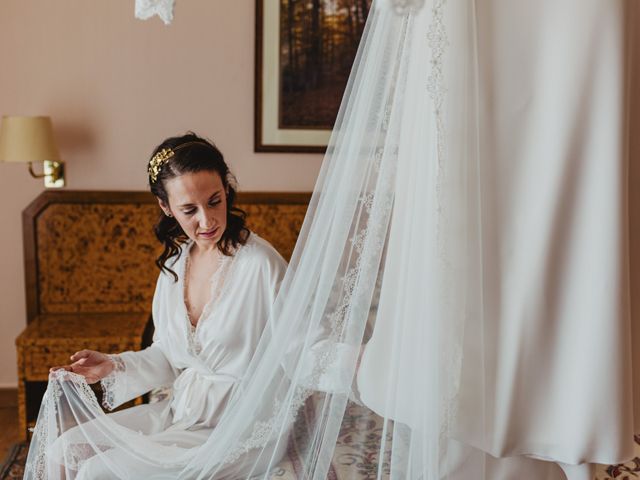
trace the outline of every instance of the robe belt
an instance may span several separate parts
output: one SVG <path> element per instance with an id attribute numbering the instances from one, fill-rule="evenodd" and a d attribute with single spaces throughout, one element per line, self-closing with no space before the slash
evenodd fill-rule
<path id="1" fill-rule="evenodd" d="M 206 402 L 207 392 L 211 385 L 218 382 L 228 384 L 230 389 L 239 381 L 239 377 L 223 372 L 202 371 L 199 369 L 188 367 L 179 374 L 173 385 L 174 395 L 171 401 L 171 407 L 178 418 L 189 417 L 192 423 L 196 420 L 192 415 L 201 415 L 206 409 Z M 193 398 L 190 397 L 195 394 L 200 397 L 200 401 L 203 407 L 200 412 L 196 412 L 193 407 Z"/>
<path id="2" fill-rule="evenodd" d="M 207 369 L 201 368 L 188 367 L 179 374 L 174 383 L 174 388 L 177 386 L 184 386 L 185 382 L 190 383 L 195 380 L 198 381 L 193 377 L 198 377 L 198 380 L 221 381 L 234 383 L 240 381 L 237 376 L 220 371 L 212 371 Z"/>

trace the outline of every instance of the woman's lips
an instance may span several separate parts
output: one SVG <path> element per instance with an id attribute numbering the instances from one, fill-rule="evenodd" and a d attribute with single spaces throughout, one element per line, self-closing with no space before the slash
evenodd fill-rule
<path id="1" fill-rule="evenodd" d="M 218 228 L 216 228 L 209 231 L 200 233 L 197 235 L 206 238 L 211 238 L 215 237 L 218 231 Z"/>

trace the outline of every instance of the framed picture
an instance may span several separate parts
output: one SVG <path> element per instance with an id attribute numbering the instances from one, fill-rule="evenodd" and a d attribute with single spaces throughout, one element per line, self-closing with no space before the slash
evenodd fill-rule
<path id="1" fill-rule="evenodd" d="M 338 111 L 369 11 L 371 0 L 256 0 L 255 127 L 255 152 L 325 152 Z"/>

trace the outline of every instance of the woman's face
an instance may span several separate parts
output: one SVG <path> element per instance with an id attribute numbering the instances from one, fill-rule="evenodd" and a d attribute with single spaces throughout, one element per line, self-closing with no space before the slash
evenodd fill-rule
<path id="1" fill-rule="evenodd" d="M 219 174 L 214 171 L 201 171 L 194 173 L 187 173 L 167 180 L 164 185 L 168 195 L 168 205 L 159 199 L 160 206 L 165 213 L 173 215 L 188 237 L 195 242 L 199 248 L 209 249 L 216 246 L 220 240 L 226 228 L 227 212 L 227 203 L 225 187 Z"/>

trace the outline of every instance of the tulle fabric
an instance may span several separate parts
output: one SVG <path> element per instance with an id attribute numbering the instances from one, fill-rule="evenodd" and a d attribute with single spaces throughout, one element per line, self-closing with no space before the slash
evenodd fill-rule
<path id="1" fill-rule="evenodd" d="M 465 321 L 483 322 L 478 288 L 480 235 L 477 162 L 475 13 L 473 2 L 374 2 L 336 124 L 300 237 L 275 307 L 274 329 L 265 336 L 241 388 L 242 393 L 207 443 L 183 473 L 205 479 L 244 452 L 259 450 L 264 442 L 288 443 L 300 460 L 298 478 L 378 478 L 407 479 L 484 478 L 484 456 L 466 454 L 465 447 L 452 441 L 456 420 Z M 268 447 L 260 453 L 275 467 L 279 461 Z M 264 410 L 255 407 L 257 397 L 275 400 Z M 473 412 L 473 421 L 483 424 L 481 404 Z M 477 338 L 477 347 L 482 351 L 482 338 Z"/>
<path id="2" fill-rule="evenodd" d="M 382 2 L 374 3 L 310 207 L 275 308 L 274 330 L 266 335 L 242 387 L 242 394 L 184 474 L 204 479 L 242 453 L 258 449 L 268 440 L 293 444 L 300 459 L 298 478 L 326 479 L 340 471 L 339 478 L 451 479 L 461 471 L 474 472 L 473 478 L 483 479 L 484 457 L 465 455 L 462 445 L 452 445 L 451 436 L 455 423 L 465 321 L 482 322 L 477 276 L 480 272 L 477 150 L 474 15 L 473 2 L 446 2 L 438 0 L 419 5 L 415 2 Z M 255 408 L 255 398 L 275 399 L 266 412 Z M 479 404 L 473 420 L 482 423 L 482 409 Z M 272 449 L 266 449 L 260 454 L 268 458 Z M 280 460 L 272 456 L 270 463 L 276 466 Z"/>
<path id="3" fill-rule="evenodd" d="M 142 472 L 147 470 L 151 461 L 162 461 L 152 465 L 159 468 L 170 476 L 172 471 L 176 476 L 184 463 L 187 450 L 169 445 L 165 446 L 148 438 L 134 429 L 122 426 L 110 415 L 105 414 L 98 403 L 95 395 L 82 376 L 61 369 L 51 374 L 34 433 L 26 464 L 25 478 L 42 479 L 96 478 L 97 465 L 103 478 L 141 478 Z M 83 466 L 85 472 L 78 476 Z"/>

